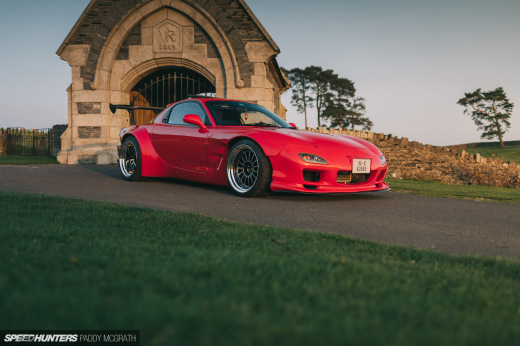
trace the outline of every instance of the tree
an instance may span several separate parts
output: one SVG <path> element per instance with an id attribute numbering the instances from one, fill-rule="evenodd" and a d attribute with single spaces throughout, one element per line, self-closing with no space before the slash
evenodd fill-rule
<path id="1" fill-rule="evenodd" d="M 321 125 L 322 112 L 326 105 L 327 101 L 330 97 L 329 93 L 330 91 L 330 84 L 339 77 L 334 74 L 332 70 L 324 70 L 320 67 L 316 66 L 310 66 L 305 69 L 309 75 L 310 79 L 310 87 L 314 94 L 313 102 L 314 100 L 317 113 L 318 127 L 322 126 Z"/>
<path id="2" fill-rule="evenodd" d="M 307 69 L 303 70 L 299 68 L 294 68 L 290 70 L 283 69 L 283 71 L 288 77 L 291 83 L 292 93 L 291 104 L 296 107 L 298 113 L 303 113 L 305 120 L 305 128 L 307 128 L 307 108 L 311 108 L 313 99 L 310 95 L 310 76 Z"/>
<path id="3" fill-rule="evenodd" d="M 364 103 L 365 101 L 363 97 L 353 98 L 351 106 L 347 111 L 347 115 L 349 118 L 352 130 L 356 126 L 361 126 L 361 129 L 365 131 L 369 131 L 372 129 L 373 123 L 368 117 L 364 117 L 366 108 Z"/>
<path id="4" fill-rule="evenodd" d="M 322 126 L 322 120 L 326 120 L 330 121 L 333 127 L 337 126 L 342 127 L 351 126 L 352 130 L 356 126 L 360 126 L 365 130 L 370 130 L 373 124 L 365 115 L 365 106 L 363 98 L 355 97 L 356 90 L 352 81 L 346 78 L 341 78 L 330 69 L 326 70 L 318 66 L 310 66 L 303 69 L 298 68 L 294 68 L 290 70 L 283 69 L 283 72 L 287 75 L 291 82 L 292 95 L 291 104 L 297 108 L 298 113 L 303 113 L 305 117 L 305 126 L 307 129 L 307 112 L 308 108 L 316 107 L 318 126 Z"/>
<path id="5" fill-rule="evenodd" d="M 514 104 L 509 101 L 502 87 L 499 87 L 492 91 L 482 92 L 480 88 L 473 92 L 469 93 L 465 93 L 465 97 L 461 99 L 456 103 L 466 108 L 463 114 L 470 114 L 478 129 L 484 131 L 480 136 L 484 139 L 492 139 L 498 137 L 501 147 L 504 147 L 503 136 L 506 130 L 510 128 L 510 124 L 509 119 L 513 110 Z"/>
<path id="6" fill-rule="evenodd" d="M 362 126 L 362 130 L 370 130 L 373 124 L 367 117 L 362 117 L 365 113 L 365 106 L 364 99 L 360 97 L 355 97 L 356 90 L 353 82 L 346 78 L 335 78 L 330 84 L 330 92 L 327 96 L 326 108 L 325 108 L 323 117 L 331 122 L 331 127 L 351 127 L 353 130 L 355 126 Z"/>

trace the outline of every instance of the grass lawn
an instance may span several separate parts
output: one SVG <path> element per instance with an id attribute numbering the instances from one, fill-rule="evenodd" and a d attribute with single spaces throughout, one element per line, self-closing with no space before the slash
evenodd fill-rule
<path id="1" fill-rule="evenodd" d="M 227 222 L 199 215 L 177 213 L 45 196 L 0 192 L 0 254 L 0 324 L 3 329 L 137 329 L 141 331 L 142 345 L 468 345 L 514 345 L 520 340 L 520 263 L 501 259 L 461 257 L 349 239 L 341 236 Z"/>
<path id="2" fill-rule="evenodd" d="M 480 147 L 463 149 L 467 152 L 474 154 L 478 153 L 484 157 L 490 157 L 494 154 L 496 155 L 495 158 L 498 158 L 506 162 L 509 161 L 514 161 L 520 163 L 520 145 L 513 146 L 506 146 L 502 149 L 500 146 L 490 147 Z M 462 153 L 462 150 L 457 151 Z"/>
<path id="3" fill-rule="evenodd" d="M 0 164 L 22 165 L 31 164 L 58 164 L 56 158 L 48 156 L 29 156 L 9 155 L 3 156 L 3 154 L 0 158 Z"/>
<path id="4" fill-rule="evenodd" d="M 430 181 L 419 181 L 392 179 L 385 179 L 391 188 L 393 192 L 406 193 L 428 196 L 461 199 L 467 199 L 494 202 L 520 205 L 520 189 L 510 188 L 500 188 L 469 185 L 458 185 L 446 184 Z"/>

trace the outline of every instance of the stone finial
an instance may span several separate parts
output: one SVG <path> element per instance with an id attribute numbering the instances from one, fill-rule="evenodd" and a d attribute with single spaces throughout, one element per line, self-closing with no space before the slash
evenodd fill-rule
<path id="1" fill-rule="evenodd" d="M 90 45 L 67 45 L 60 55 L 60 58 L 68 62 L 69 66 L 73 67 L 77 67 L 85 65 L 88 55 L 90 49 Z"/>

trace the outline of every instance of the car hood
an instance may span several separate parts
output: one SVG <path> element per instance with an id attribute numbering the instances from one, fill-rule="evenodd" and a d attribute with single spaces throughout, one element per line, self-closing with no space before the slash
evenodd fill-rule
<path id="1" fill-rule="evenodd" d="M 286 138 L 292 141 L 303 142 L 299 144 L 312 145 L 316 147 L 338 147 L 345 148 L 365 148 L 367 147 L 358 141 L 353 139 L 349 136 L 345 135 L 329 134 L 325 134 L 281 128 L 282 129 L 276 129 L 276 132 Z"/>

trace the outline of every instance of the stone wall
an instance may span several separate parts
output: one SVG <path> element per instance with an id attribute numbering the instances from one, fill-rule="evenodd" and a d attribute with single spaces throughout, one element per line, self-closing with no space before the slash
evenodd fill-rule
<path id="1" fill-rule="evenodd" d="M 7 155 L 7 133 L 5 129 L 0 129 L 0 156 L 5 155 Z"/>
<path id="2" fill-rule="evenodd" d="M 346 134 L 367 140 L 377 146 L 384 154 L 388 162 L 388 168 L 387 177 L 399 179 L 422 180 L 431 180 L 451 184 L 478 185 L 486 186 L 520 188 L 520 169 L 516 162 L 504 162 L 498 159 L 484 158 L 479 155 L 468 154 L 464 151 L 459 154 L 456 150 L 445 147 L 437 147 L 409 141 L 407 137 L 398 138 L 388 134 L 384 134 L 360 131 L 342 130 L 328 130 L 323 128 L 315 129 L 306 129 L 313 132 Z"/>
<path id="3" fill-rule="evenodd" d="M 54 125 L 52 128 L 51 132 L 50 153 L 51 156 L 56 157 L 61 149 L 61 136 L 65 131 L 67 129 L 68 125 Z"/>

